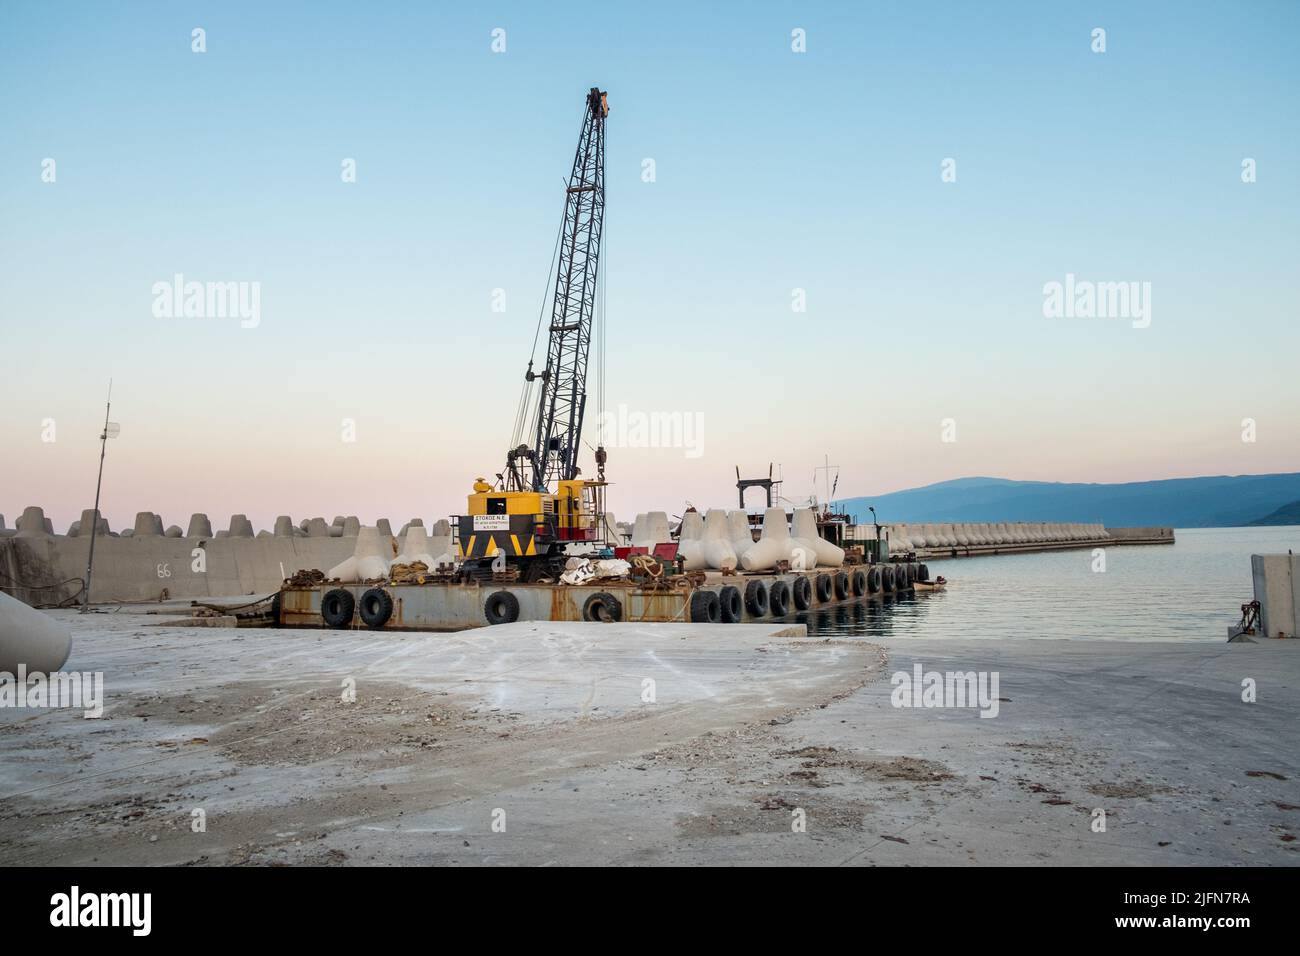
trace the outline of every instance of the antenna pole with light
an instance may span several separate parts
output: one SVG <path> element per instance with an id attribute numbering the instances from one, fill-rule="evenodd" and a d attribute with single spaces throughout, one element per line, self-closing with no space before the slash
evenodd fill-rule
<path id="1" fill-rule="evenodd" d="M 82 606 L 79 611 L 85 614 L 89 609 L 89 601 L 95 541 L 99 518 L 99 507 L 103 468 L 108 438 L 117 436 L 120 431 L 120 426 L 109 421 L 111 405 L 111 396 L 112 380 L 110 379 L 106 408 L 104 428 L 101 434 L 101 453 L 96 488 L 94 511 L 91 523 L 89 553 L 85 579 L 85 588 Z"/>

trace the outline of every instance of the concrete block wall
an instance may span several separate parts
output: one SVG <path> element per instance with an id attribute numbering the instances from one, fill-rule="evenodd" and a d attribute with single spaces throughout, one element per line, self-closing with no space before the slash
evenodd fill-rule
<path id="1" fill-rule="evenodd" d="M 164 531 L 160 515 L 141 511 L 121 533 L 110 532 L 102 515 L 95 541 L 95 562 L 91 590 L 91 602 L 158 600 L 165 589 L 169 598 L 196 599 L 242 595 L 266 595 L 278 589 L 283 578 L 303 569 L 329 570 L 354 553 L 360 523 L 355 516 L 338 518 L 338 524 L 327 526 L 321 518 L 306 520 L 298 530 L 285 515 L 276 521 L 276 532 L 256 535 L 244 514 L 231 515 L 230 526 L 214 535 L 208 516 L 195 513 L 188 523 L 189 534 L 178 535 L 179 525 Z M 56 604 L 77 595 L 85 572 L 91 536 L 77 533 L 68 536 L 52 534 L 41 508 L 24 509 L 21 530 L 0 535 L 0 582 L 11 596 L 34 605 Z M 89 511 L 80 520 L 89 524 Z"/>
<path id="2" fill-rule="evenodd" d="M 1288 554 L 1272 555 L 1252 555 L 1251 564 L 1255 600 L 1260 602 L 1261 633 L 1268 638 L 1296 638 L 1298 627 L 1297 610 L 1300 606 L 1300 555 Z"/>

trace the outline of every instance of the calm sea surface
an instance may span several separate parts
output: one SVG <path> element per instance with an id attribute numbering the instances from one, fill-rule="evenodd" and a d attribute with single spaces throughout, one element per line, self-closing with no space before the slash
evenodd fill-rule
<path id="1" fill-rule="evenodd" d="M 932 577 L 942 575 L 950 581 L 947 590 L 795 616 L 818 634 L 851 634 L 880 637 L 1027 638 L 1141 641 L 1199 640 L 1224 642 L 1227 626 L 1240 620 L 1240 605 L 1253 599 L 1249 557 L 1253 553 L 1300 552 L 1300 526 L 1285 527 L 1177 530 L 1174 546 L 1110 546 L 1105 549 L 1105 572 L 1094 572 L 1092 549 L 1057 552 L 928 561 Z"/>

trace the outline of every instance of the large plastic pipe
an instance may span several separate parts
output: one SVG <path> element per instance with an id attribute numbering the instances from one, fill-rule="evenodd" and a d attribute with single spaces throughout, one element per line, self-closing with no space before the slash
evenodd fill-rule
<path id="1" fill-rule="evenodd" d="M 29 606 L 7 594 L 0 592 L 0 670 L 15 676 L 21 663 L 29 673 L 47 674 L 59 670 L 69 657 L 71 645 L 71 632 L 50 616 Z"/>

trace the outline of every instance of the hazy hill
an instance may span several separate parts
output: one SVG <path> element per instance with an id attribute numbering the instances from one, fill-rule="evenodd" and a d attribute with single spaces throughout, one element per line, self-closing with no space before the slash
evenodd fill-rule
<path id="1" fill-rule="evenodd" d="M 1140 482 L 1104 484 L 1032 482 L 986 477 L 963 478 L 876 496 L 844 499 L 836 504 L 863 522 L 871 519 L 866 507 L 873 506 L 881 523 L 1020 521 L 1102 522 L 1108 526 L 1226 527 L 1253 524 L 1287 506 L 1300 506 L 1300 473 L 1202 477 Z M 1297 523 L 1290 520 L 1267 523 Z"/>
<path id="2" fill-rule="evenodd" d="M 1248 523 L 1253 526 L 1300 525 L 1300 501 L 1294 501 L 1263 517 Z"/>

